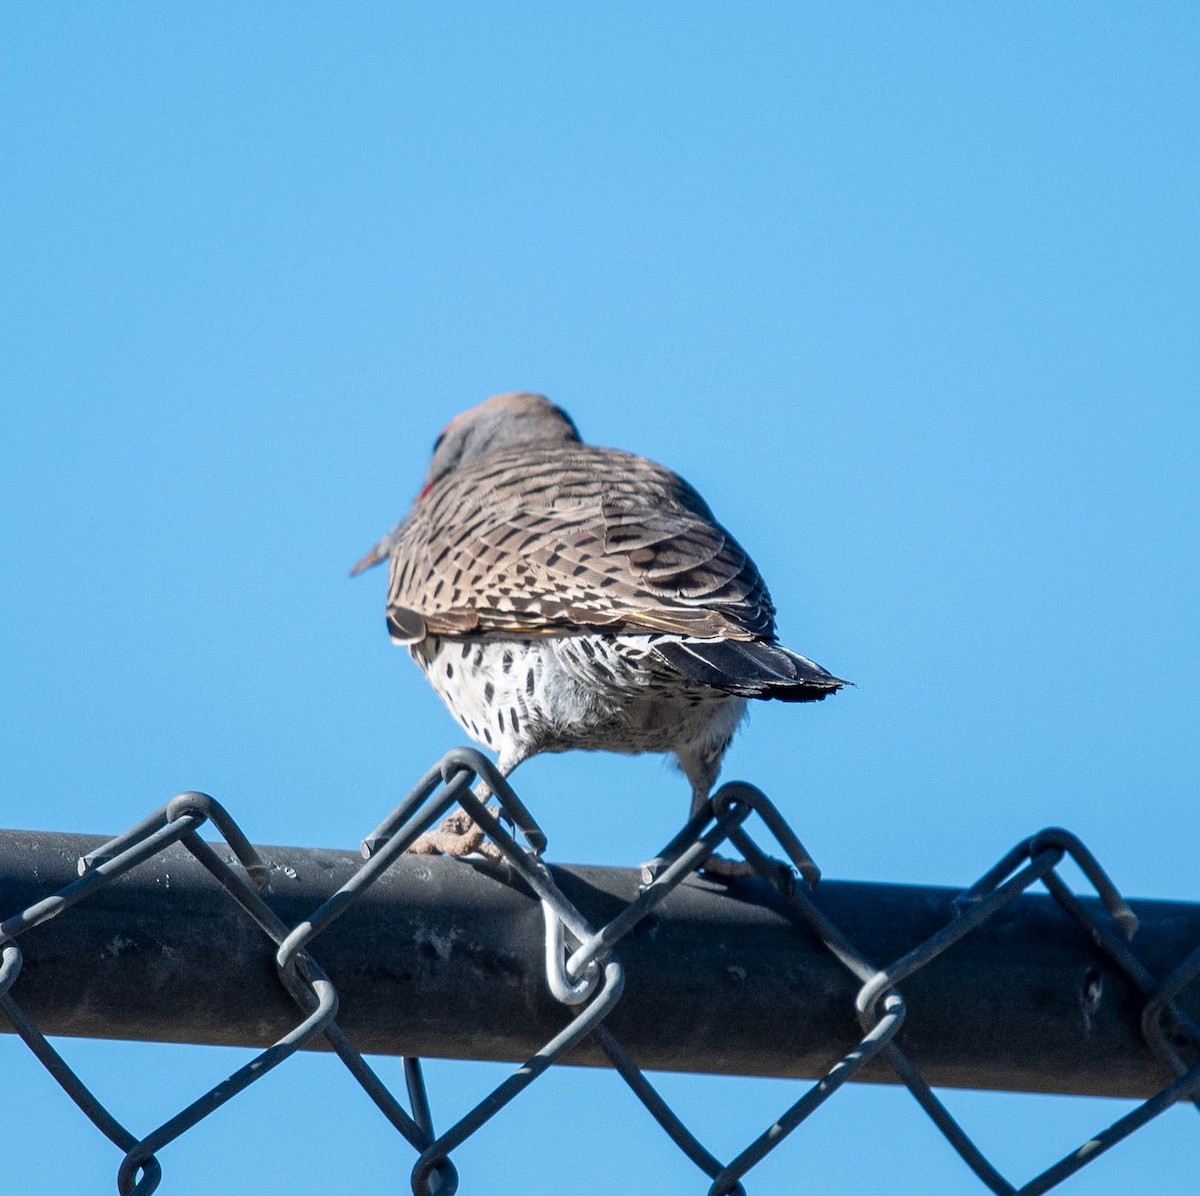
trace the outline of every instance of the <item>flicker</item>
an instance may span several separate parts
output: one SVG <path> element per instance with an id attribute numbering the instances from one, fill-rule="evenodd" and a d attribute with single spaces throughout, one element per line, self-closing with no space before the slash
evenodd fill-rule
<path id="1" fill-rule="evenodd" d="M 388 560 L 387 627 L 393 643 L 406 647 L 459 724 L 474 740 L 496 752 L 503 775 L 534 754 L 572 749 L 671 753 L 690 783 L 693 813 L 705 802 L 750 698 L 805 702 L 823 699 L 847 683 L 777 641 L 773 603 L 757 567 L 693 487 L 662 465 L 631 453 L 582 443 L 572 418 L 541 394 L 499 394 L 456 417 L 437 438 L 423 488 L 407 516 L 355 565 L 353 574 Z M 436 846 L 455 854 L 478 845 L 479 836 L 441 838 Z"/>

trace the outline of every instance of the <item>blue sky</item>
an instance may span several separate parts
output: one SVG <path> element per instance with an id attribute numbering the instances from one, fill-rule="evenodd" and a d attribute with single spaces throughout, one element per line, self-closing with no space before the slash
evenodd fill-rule
<path id="1" fill-rule="evenodd" d="M 1028 832 L 1061 823 L 1088 842 L 1128 895 L 1200 900 L 1195 861 L 1198 366 L 1198 18 L 1191 5 L 1057 5 L 521 5 L 8 6 L 0 20 L 1 263 L 0 563 L 5 599 L 0 823 L 17 828 L 114 833 L 183 788 L 214 793 L 257 842 L 352 848 L 459 731 L 383 628 L 381 575 L 348 580 L 347 567 L 408 508 L 438 429 L 490 392 L 537 388 L 567 407 L 588 439 L 664 460 L 696 485 L 759 563 L 775 596 L 783 640 L 859 686 L 814 708 L 759 706 L 728 756 L 724 775 L 756 782 L 781 806 L 829 877 L 965 885 Z M 294 1060 L 163 1153 L 165 1194 L 259 1191 L 264 1173 L 292 1191 L 405 1190 L 413 1155 L 327 1058 Z M 702 1193 L 704 1184 L 612 1076 L 563 1070 L 543 1079 L 457 1156 L 465 1192 L 555 1192 L 582 1164 L 595 1191 Z M 844 1091 L 748 1179 L 748 1191 L 981 1192 L 908 1098 L 895 1089 Z M 549 834 L 552 861 L 632 865 L 657 851 L 686 813 L 687 784 L 659 759 L 575 755 L 530 761 L 514 779 Z M 7 1035 L 0 1092 L 13 1190 L 53 1193 L 114 1187 L 117 1156 Z M 133 1128 L 149 1129 L 243 1060 L 240 1052 L 70 1041 L 63 1047 Z M 1013 1179 L 1028 1177 L 1125 1110 L 1120 1102 L 953 1093 L 949 1102 Z M 664 1077 L 663 1088 L 718 1155 L 733 1155 L 798 1094 L 781 1081 Z M 1192 1192 L 1195 1115 L 1175 1109 L 1062 1190 Z M 443 1124 L 506 1073 L 487 1065 L 433 1066 L 434 1112 Z"/>

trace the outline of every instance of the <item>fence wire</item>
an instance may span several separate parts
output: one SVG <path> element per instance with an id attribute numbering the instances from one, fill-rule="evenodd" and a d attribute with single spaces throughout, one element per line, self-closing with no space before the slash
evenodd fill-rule
<path id="1" fill-rule="evenodd" d="M 1070 832 L 1049 828 L 1019 843 L 956 900 L 953 918 L 914 949 L 882 966 L 866 958 L 813 899 L 820 872 L 788 824 L 763 793 L 744 783 L 725 784 L 644 870 L 641 893 L 605 925 L 593 928 L 559 888 L 541 859 L 546 837 L 508 783 L 485 757 L 468 748 L 448 753 L 363 843 L 364 863 L 343 886 L 295 926 L 287 926 L 264 900 L 270 872 L 226 810 L 207 794 L 185 793 L 79 861 L 79 879 L 0 923 L 0 1007 L 25 1043 L 91 1122 L 123 1152 L 116 1183 L 122 1196 L 149 1196 L 162 1181 L 158 1152 L 321 1034 L 380 1111 L 416 1154 L 410 1182 L 415 1196 L 452 1196 L 459 1186 L 452 1154 L 573 1047 L 590 1035 L 664 1132 L 709 1181 L 708 1196 L 744 1196 L 743 1178 L 873 1059 L 886 1062 L 983 1186 L 999 1196 L 1028 1196 L 1048 1192 L 1179 1100 L 1200 1106 L 1200 1029 L 1175 1000 L 1200 973 L 1200 947 L 1161 978 L 1152 974 L 1131 947 L 1138 921 L 1093 854 Z M 22 963 L 21 934 L 63 913 L 176 842 L 189 851 L 256 924 L 273 947 L 278 979 L 297 1007 L 296 1025 L 255 1058 L 150 1132 L 140 1137 L 118 1122 L 47 1040 L 13 995 Z M 895 1041 L 907 1014 L 901 984 L 1011 904 L 1038 881 L 1142 997 L 1140 1033 L 1175 1080 L 1020 1187 L 1002 1175 L 969 1137 Z M 820 941 L 859 984 L 854 1005 L 861 1039 L 734 1158 L 722 1161 L 704 1146 L 668 1105 L 604 1022 L 620 1000 L 626 977 L 615 947 L 677 887 L 726 843 L 777 891 L 786 917 Z M 544 914 L 546 984 L 567 1018 L 562 1028 L 470 1111 L 437 1133 L 418 1059 L 404 1059 L 407 1106 L 383 1083 L 337 1022 L 338 994 L 312 953 L 318 941 L 422 833 L 458 804 L 482 827 L 506 864 L 536 894 Z M 1090 909 L 1067 886 L 1056 870 L 1068 858 L 1076 863 L 1101 900 Z M 197 832 L 208 821 L 221 834 L 238 863 L 226 863 Z M 768 852 L 743 825 L 756 813 L 774 841 Z M 498 818 L 471 789 L 478 780 L 490 788 L 504 813 Z M 769 852 L 780 851 L 789 863 L 782 865 Z"/>

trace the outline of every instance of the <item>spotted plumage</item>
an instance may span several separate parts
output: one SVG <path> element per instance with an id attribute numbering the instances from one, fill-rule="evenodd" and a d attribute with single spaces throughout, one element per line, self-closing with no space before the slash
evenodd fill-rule
<path id="1" fill-rule="evenodd" d="M 408 516 L 358 563 L 355 572 L 386 558 L 390 564 L 386 622 L 393 641 L 407 647 L 451 712 L 471 737 L 497 751 L 503 773 L 537 752 L 583 749 L 672 753 L 691 782 L 694 805 L 705 799 L 750 697 L 798 702 L 822 699 L 845 684 L 817 664 L 777 644 L 772 599 L 755 565 L 691 486 L 663 466 L 629 453 L 582 444 L 570 418 L 541 395 L 502 394 L 457 417 L 439 437 L 423 490 Z"/>

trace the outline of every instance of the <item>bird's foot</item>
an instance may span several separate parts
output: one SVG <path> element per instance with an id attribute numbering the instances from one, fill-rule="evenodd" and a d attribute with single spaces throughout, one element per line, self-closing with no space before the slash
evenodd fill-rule
<path id="1" fill-rule="evenodd" d="M 731 859 L 713 854 L 697 868 L 698 874 L 707 879 L 723 882 L 762 875 L 754 865 L 743 859 Z M 665 871 L 667 863 L 663 858 L 657 857 L 640 865 L 642 886 L 647 886 Z M 794 892 L 796 879 L 794 870 L 785 862 L 772 859 L 770 863 L 775 866 L 777 879 L 787 892 Z"/>
<path id="2" fill-rule="evenodd" d="M 705 878 L 720 881 L 727 881 L 763 875 L 756 866 L 744 859 L 731 859 L 713 854 L 701 865 L 699 871 Z M 769 881 L 783 885 L 785 892 L 794 893 L 796 882 L 795 872 L 788 864 L 780 860 L 770 859 L 775 871 L 775 877 L 763 877 Z"/>
<path id="3" fill-rule="evenodd" d="M 446 817 L 438 827 L 419 836 L 407 849 L 408 853 L 426 855 L 444 855 L 459 858 L 475 854 L 494 864 L 505 864 L 505 858 L 499 848 L 487 838 L 483 829 L 462 809 Z"/>
<path id="4" fill-rule="evenodd" d="M 757 875 L 757 871 L 751 863 L 742 859 L 731 859 L 713 854 L 700 867 L 699 871 L 706 876 L 715 879 L 739 879 Z"/>

